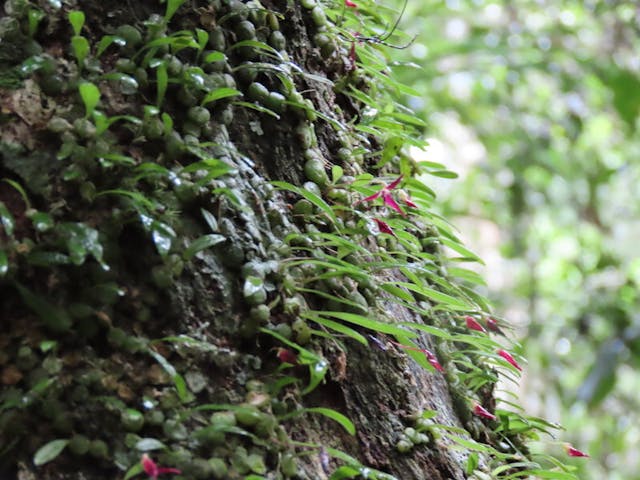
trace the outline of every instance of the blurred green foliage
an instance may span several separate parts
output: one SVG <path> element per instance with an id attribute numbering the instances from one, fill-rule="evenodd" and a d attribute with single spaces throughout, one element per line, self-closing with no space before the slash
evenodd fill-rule
<path id="1" fill-rule="evenodd" d="M 408 103 L 428 121 L 432 147 L 418 157 L 444 163 L 463 177 L 444 189 L 434 185 L 446 202 L 446 217 L 468 218 L 480 233 L 479 246 L 500 262 L 487 261 L 488 292 L 498 309 L 520 325 L 529 363 L 522 390 L 530 411 L 561 422 L 568 430 L 564 437 L 591 453 L 591 460 L 581 463 L 580 479 L 636 479 L 639 463 L 635 450 L 640 433 L 637 367 L 640 363 L 640 317 L 637 312 L 640 265 L 636 243 L 640 237 L 640 145 L 637 120 L 640 107 L 640 13 L 636 2 L 604 1 L 534 1 L 500 2 L 451 0 L 446 2 L 409 0 L 399 28 L 403 36 L 390 36 L 388 44 L 416 34 L 416 40 L 405 49 L 386 52 L 397 61 L 399 77 L 425 96 L 408 98 Z"/>

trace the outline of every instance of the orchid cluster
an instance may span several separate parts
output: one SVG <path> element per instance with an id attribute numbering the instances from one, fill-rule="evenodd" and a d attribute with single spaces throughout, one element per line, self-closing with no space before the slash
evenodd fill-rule
<path id="1" fill-rule="evenodd" d="M 371 202 L 381 198 L 384 204 L 404 217 L 407 215 L 394 198 L 392 192 L 399 184 L 402 181 L 403 175 L 401 175 L 389 184 L 385 184 L 379 191 L 356 202 L 356 204 L 363 202 Z M 377 225 L 380 232 L 396 236 L 391 227 L 384 221 L 378 218 L 374 218 L 374 220 Z M 407 207 L 414 208 L 419 208 L 404 191 L 399 191 L 398 195 Z"/>
<path id="2" fill-rule="evenodd" d="M 467 329 L 487 334 L 487 330 L 495 333 L 503 334 L 496 320 L 490 317 L 485 320 L 486 329 L 478 320 L 468 315 L 464 317 Z M 503 349 L 499 349 L 495 352 L 518 371 L 523 370 L 511 353 Z M 474 404 L 473 413 L 478 416 L 490 420 L 495 421 L 497 417 L 478 404 Z M 567 454 L 572 457 L 589 457 L 588 454 L 577 449 L 570 444 L 566 443 L 564 447 Z"/>

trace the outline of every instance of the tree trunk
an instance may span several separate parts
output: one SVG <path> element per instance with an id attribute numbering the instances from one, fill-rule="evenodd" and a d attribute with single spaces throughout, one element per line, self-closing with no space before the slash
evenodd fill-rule
<path id="1" fill-rule="evenodd" d="M 435 411 L 437 424 L 473 430 L 472 438 L 485 439 L 485 421 L 472 417 L 463 394 L 457 392 L 446 354 L 454 345 L 435 344 L 426 332 L 413 340 L 417 346 L 435 351 L 447 369 L 442 374 L 396 343 L 406 343 L 399 322 L 429 325 L 456 321 L 450 314 L 426 316 L 402 305 L 379 285 L 407 281 L 398 266 L 367 271 L 381 249 L 407 250 L 398 235 L 402 227 L 421 240 L 438 265 L 438 254 L 428 242 L 434 232 L 415 211 L 404 222 L 386 198 L 361 201 L 382 187 L 362 180 L 365 173 L 388 180 L 410 171 L 392 154 L 383 170 L 376 167 L 390 139 L 373 135 L 380 125 L 361 128 L 374 106 L 365 107 L 349 88 L 377 99 L 386 86 L 354 63 L 349 37 L 338 35 L 321 8 L 282 0 L 242 3 L 237 0 L 187 1 L 171 17 L 160 2 L 9 0 L 0 23 L 0 202 L 1 347 L 0 450 L 3 479 L 124 478 L 126 472 L 141 472 L 140 459 L 145 452 L 162 466 L 181 469 L 183 478 L 388 478 L 375 470 L 403 479 L 464 479 L 469 452 L 453 449 L 451 439 L 415 425 L 422 412 Z M 358 55 L 373 55 L 375 44 L 355 44 Z M 336 258 L 357 267 L 351 278 L 340 269 Z M 396 233 L 386 233 L 380 212 L 385 212 Z M 353 314 L 344 318 L 317 314 L 326 310 Z M 404 290 L 423 307 L 428 299 Z M 335 238 L 346 238 L 347 256 Z"/>

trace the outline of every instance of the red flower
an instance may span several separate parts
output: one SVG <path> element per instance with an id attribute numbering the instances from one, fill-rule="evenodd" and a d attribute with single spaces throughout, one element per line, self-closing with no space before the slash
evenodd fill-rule
<path id="1" fill-rule="evenodd" d="M 498 349 L 500 350 L 497 350 L 497 354 L 499 355 L 518 370 L 522 372 L 522 368 L 520 366 L 510 353 L 502 349 Z"/>
<path id="2" fill-rule="evenodd" d="M 471 316 L 465 316 L 465 317 L 467 328 L 481 332 L 485 332 L 485 330 L 483 326 Z"/>
<path id="3" fill-rule="evenodd" d="M 298 360 L 297 355 L 290 350 L 279 347 L 277 350 L 277 356 L 280 361 L 284 363 L 288 363 L 294 365 L 298 365 Z"/>
<path id="4" fill-rule="evenodd" d="M 387 223 L 376 218 L 372 219 L 375 221 L 377 225 L 380 232 L 382 233 L 386 233 L 391 235 L 396 236 L 392 229 L 391 228 Z"/>
<path id="5" fill-rule="evenodd" d="M 485 408 L 478 404 L 475 404 L 475 405 L 473 409 L 473 413 L 478 416 L 484 418 L 491 420 L 495 420 L 498 418 L 497 417 L 486 410 Z"/>
<path id="6" fill-rule="evenodd" d="M 494 319 L 490 317 L 486 319 L 486 321 L 487 329 L 491 331 L 492 332 L 504 335 L 504 334 L 499 326 L 498 322 Z"/>
<path id="7" fill-rule="evenodd" d="M 571 445 L 567 443 L 563 445 L 568 455 L 572 457 L 588 457 L 590 456 L 586 453 L 581 451 L 575 448 Z"/>
<path id="8" fill-rule="evenodd" d="M 422 349 L 424 350 L 420 350 L 425 354 L 427 360 L 437 371 L 442 372 L 444 371 L 443 367 L 440 364 L 436 356 L 431 352 L 425 349 Z"/>
<path id="9" fill-rule="evenodd" d="M 391 195 L 391 191 L 399 184 L 403 177 L 401 174 L 398 178 L 389 184 L 382 187 L 382 189 L 374 194 L 363 199 L 360 201 L 372 201 L 382 197 L 383 203 L 402 215 L 407 216 Z"/>
<path id="10" fill-rule="evenodd" d="M 345 7 L 346 6 L 352 8 L 357 8 L 357 4 L 356 4 L 350 0 L 344 0 Z"/>
<path id="11" fill-rule="evenodd" d="M 398 195 L 403 202 L 409 207 L 419 209 L 418 205 L 413 202 L 407 193 L 403 190 L 398 190 Z"/>
<path id="12" fill-rule="evenodd" d="M 426 349 L 422 349 L 415 347 L 406 345 L 396 342 L 390 342 L 402 348 L 406 349 L 420 352 L 424 354 L 427 360 L 437 371 L 442 372 L 444 371 L 443 367 L 442 367 L 437 358 L 432 352 Z"/>
<path id="13" fill-rule="evenodd" d="M 181 470 L 175 468 L 159 467 L 146 453 L 142 455 L 141 462 L 144 472 L 153 480 L 157 480 L 159 475 L 166 474 L 182 474 Z"/>

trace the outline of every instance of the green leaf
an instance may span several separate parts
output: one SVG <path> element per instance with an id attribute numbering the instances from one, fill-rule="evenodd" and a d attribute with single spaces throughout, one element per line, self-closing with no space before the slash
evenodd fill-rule
<path id="1" fill-rule="evenodd" d="M 451 179 L 455 179 L 459 176 L 457 173 L 447 170 L 427 170 L 426 173 L 433 176 L 441 178 Z"/>
<path id="2" fill-rule="evenodd" d="M 317 323 L 333 330 L 337 332 L 345 335 L 353 339 L 366 346 L 369 344 L 365 337 L 353 329 L 335 321 L 314 314 L 314 312 L 307 312 L 305 313 L 301 313 L 301 317 L 311 320 Z"/>
<path id="3" fill-rule="evenodd" d="M 400 137 L 395 136 L 386 140 L 385 142 L 380 160 L 376 166 L 377 169 L 383 166 L 393 159 L 400 151 L 404 143 L 404 139 Z"/>
<path id="4" fill-rule="evenodd" d="M 341 167 L 337 165 L 333 165 L 331 170 L 332 174 L 332 182 L 335 183 L 342 177 L 344 172 L 342 168 L 343 167 Z"/>
<path id="5" fill-rule="evenodd" d="M 167 67 L 165 62 L 160 62 L 156 69 L 156 105 L 159 109 L 163 104 L 168 84 L 168 78 Z"/>
<path id="6" fill-rule="evenodd" d="M 68 439 L 58 439 L 49 442 L 38 449 L 34 455 L 33 461 L 36 466 L 40 466 L 45 464 L 53 460 L 60 455 L 67 445 L 69 441 Z"/>
<path id="7" fill-rule="evenodd" d="M 154 450 L 165 449 L 166 445 L 160 441 L 154 438 L 141 438 L 136 444 L 136 449 L 140 451 L 145 452 Z"/>
<path id="8" fill-rule="evenodd" d="M 85 106 L 85 117 L 90 117 L 93 113 L 96 107 L 100 100 L 100 92 L 97 86 L 90 82 L 81 82 L 78 88 L 82 99 Z"/>
<path id="9" fill-rule="evenodd" d="M 281 116 L 272 110 L 257 104 L 252 103 L 243 101 L 234 101 L 232 105 L 242 106 L 271 116 L 279 120 Z"/>
<path id="10" fill-rule="evenodd" d="M 208 234 L 200 237 L 192 242 L 187 249 L 183 252 L 183 259 L 189 261 L 197 253 L 208 248 L 223 242 L 227 239 L 223 235 L 215 234 Z"/>
<path id="11" fill-rule="evenodd" d="M 0 277 L 2 277 L 6 275 L 9 269 L 8 257 L 4 249 L 0 249 Z"/>
<path id="12" fill-rule="evenodd" d="M 63 332 L 68 331 L 72 324 L 71 318 L 65 310 L 51 304 L 43 298 L 33 293 L 27 288 L 18 283 L 14 283 L 25 305 L 37 315 L 46 327 L 56 332 Z"/>
<path id="13" fill-rule="evenodd" d="M 10 213 L 8 209 L 4 203 L 0 201 L 0 222 L 4 229 L 7 236 L 12 237 L 14 232 L 15 226 L 15 221 L 12 214 Z"/>
<path id="14" fill-rule="evenodd" d="M 160 365 L 173 380 L 179 398 L 184 404 L 193 398 L 188 390 L 184 379 L 169 362 L 169 361 L 160 354 L 152 350 L 148 350 L 148 352 Z"/>
<path id="15" fill-rule="evenodd" d="M 214 215 L 208 211 L 201 208 L 201 213 L 205 221 L 213 233 L 218 231 L 218 223 Z"/>
<path id="16" fill-rule="evenodd" d="M 29 37 L 33 37 L 37 32 L 40 21 L 46 16 L 45 13 L 38 9 L 34 8 L 30 8 L 28 11 L 28 33 Z"/>
<path id="17" fill-rule="evenodd" d="M 417 337 L 417 335 L 406 328 L 392 324 L 370 319 L 361 315 L 345 312 L 323 311 L 317 311 L 316 314 L 323 316 L 330 316 L 371 330 L 377 332 L 393 335 L 400 335 L 409 338 Z"/>
<path id="18" fill-rule="evenodd" d="M 298 351 L 298 360 L 301 365 L 308 365 L 309 368 L 310 380 L 308 385 L 301 393 L 305 395 L 314 390 L 317 386 L 324 378 L 328 369 L 328 362 L 322 357 L 314 353 L 287 339 L 278 333 L 263 327 L 260 331 L 277 339 L 286 345 Z"/>
<path id="19" fill-rule="evenodd" d="M 113 35 L 104 35 L 100 40 L 97 45 L 96 50 L 96 57 L 100 57 L 109 46 L 115 41 L 117 37 Z"/>
<path id="20" fill-rule="evenodd" d="M 415 302 L 415 298 L 410 293 L 403 289 L 391 283 L 386 282 L 379 285 L 382 289 L 391 294 L 407 302 Z"/>
<path id="21" fill-rule="evenodd" d="M 484 265 L 484 263 L 480 257 L 464 246 L 459 242 L 452 239 L 447 236 L 440 236 L 439 241 L 444 245 L 455 251 L 463 256 L 464 258 Z"/>
<path id="22" fill-rule="evenodd" d="M 203 60 L 204 63 L 212 63 L 224 61 L 226 60 L 226 54 L 225 56 L 223 52 L 213 51 L 206 55 Z"/>
<path id="23" fill-rule="evenodd" d="M 170 23 L 169 22 L 174 15 L 178 9 L 185 1 L 186 0 L 167 0 L 167 3 L 166 10 L 164 18 L 166 23 Z"/>
<path id="24" fill-rule="evenodd" d="M 66 245 L 70 258 L 75 265 L 82 265 L 87 255 L 91 254 L 98 263 L 107 271 L 108 267 L 103 260 L 103 247 L 99 240 L 99 232 L 83 223 L 70 223 L 64 223 L 59 225 L 58 230 L 66 241 Z"/>
<path id="25" fill-rule="evenodd" d="M 406 282 L 394 282 L 398 286 L 403 287 L 422 295 L 436 302 L 446 306 L 452 310 L 472 311 L 475 308 L 470 304 L 462 300 L 443 293 L 428 287 Z"/>
<path id="26" fill-rule="evenodd" d="M 129 480 L 134 477 L 142 473 L 143 473 L 143 467 L 141 463 L 140 462 L 136 462 L 126 473 L 124 479 L 125 480 Z"/>
<path id="27" fill-rule="evenodd" d="M 303 409 L 304 412 L 317 413 L 325 416 L 337 422 L 351 435 L 355 435 L 356 430 L 354 425 L 349 418 L 342 414 L 332 409 L 319 407 L 309 408 Z"/>
<path id="28" fill-rule="evenodd" d="M 176 233 L 170 226 L 147 215 L 141 213 L 139 216 L 143 225 L 147 231 L 151 232 L 154 243 L 159 254 L 164 257 L 170 252 L 173 242 L 176 237 Z"/>
<path id="29" fill-rule="evenodd" d="M 81 11 L 74 10 L 68 13 L 68 19 L 74 31 L 74 35 L 79 36 L 84 25 L 85 21 L 85 14 Z"/>
<path id="30" fill-rule="evenodd" d="M 77 60 L 79 68 L 82 69 L 85 60 L 90 50 L 89 42 L 85 37 L 81 36 L 74 36 L 71 40 L 72 47 L 75 56 Z"/>
<path id="31" fill-rule="evenodd" d="M 333 210 L 322 198 L 311 192 L 300 188 L 287 182 L 279 181 L 273 181 L 272 184 L 278 188 L 296 193 L 309 201 L 325 213 L 334 224 L 338 224 L 337 218 Z"/>
<path id="32" fill-rule="evenodd" d="M 212 91 L 207 94 L 202 101 L 200 105 L 205 105 L 214 101 L 226 98 L 237 96 L 243 96 L 242 92 L 232 88 L 223 87 L 225 88 L 219 88 Z"/>

